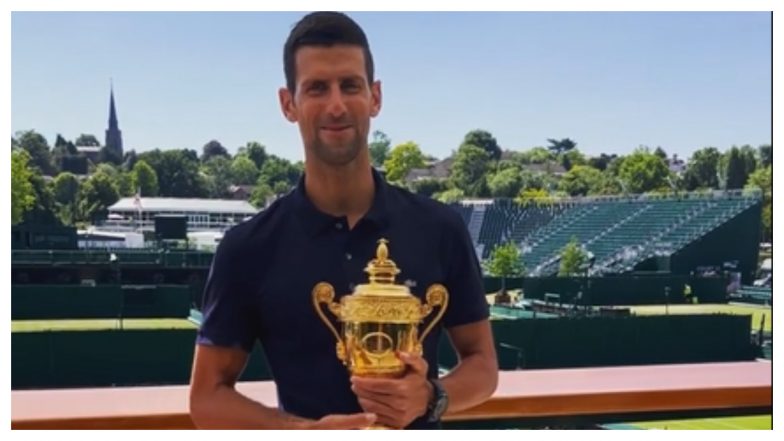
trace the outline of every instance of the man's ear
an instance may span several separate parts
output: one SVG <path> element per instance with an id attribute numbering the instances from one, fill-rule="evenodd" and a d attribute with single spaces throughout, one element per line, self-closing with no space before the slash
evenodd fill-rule
<path id="1" fill-rule="evenodd" d="M 285 87 L 281 87 L 278 92 L 281 110 L 285 117 L 288 121 L 293 123 L 297 122 L 297 118 L 295 106 L 293 96 L 291 92 Z"/>
<path id="2" fill-rule="evenodd" d="M 371 92 L 371 107 L 370 116 L 375 117 L 379 114 L 382 105 L 382 101 L 381 82 L 377 79 L 371 86 L 370 90 Z"/>

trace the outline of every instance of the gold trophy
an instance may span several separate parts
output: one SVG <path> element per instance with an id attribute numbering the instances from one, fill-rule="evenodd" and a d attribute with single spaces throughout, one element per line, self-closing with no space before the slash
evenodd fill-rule
<path id="1" fill-rule="evenodd" d="M 397 357 L 397 352 L 407 352 L 422 355 L 422 342 L 445 312 L 448 302 L 448 293 L 444 285 L 434 284 L 427 289 L 425 305 L 411 294 L 407 286 L 395 284 L 395 278 L 400 272 L 395 263 L 388 258 L 387 240 L 380 238 L 375 258 L 370 261 L 365 269 L 369 276 L 369 283 L 358 285 L 352 295 L 342 296 L 339 304 L 333 301 L 335 294 L 334 288 L 328 283 L 320 282 L 314 288 L 312 294 L 314 307 L 321 318 L 337 339 L 336 355 L 354 376 L 397 378 L 405 373 L 405 364 Z M 323 302 L 342 324 L 342 337 L 335 329 L 322 310 Z M 440 306 L 438 314 L 418 338 L 418 326 L 433 310 L 435 306 Z"/>

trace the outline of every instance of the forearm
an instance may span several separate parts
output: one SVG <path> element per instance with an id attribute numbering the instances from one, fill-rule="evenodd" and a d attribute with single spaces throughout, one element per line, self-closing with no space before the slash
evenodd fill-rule
<path id="1" fill-rule="evenodd" d="M 449 403 L 446 414 L 451 414 L 479 405 L 488 399 L 494 392 L 497 386 L 498 376 L 497 362 L 493 358 L 478 353 L 464 357 L 454 369 L 441 379 L 443 385 L 449 397 Z"/>
<path id="2" fill-rule="evenodd" d="M 268 407 L 241 394 L 233 388 L 226 386 L 219 386 L 212 390 L 191 394 L 190 411 L 193 422 L 199 429 L 298 429 L 300 425 L 308 420 Z"/>

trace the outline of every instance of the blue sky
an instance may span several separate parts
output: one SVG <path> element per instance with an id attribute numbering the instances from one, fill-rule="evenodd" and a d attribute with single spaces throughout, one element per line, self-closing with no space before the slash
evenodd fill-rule
<path id="1" fill-rule="evenodd" d="M 350 13 L 363 26 L 369 38 L 385 98 L 381 114 L 371 126 L 387 133 L 395 144 L 413 140 L 427 153 L 442 159 L 458 147 L 465 133 L 478 127 L 490 131 L 505 149 L 519 150 L 547 144 L 546 138 L 572 138 L 585 154 L 627 153 L 640 145 L 659 146 L 684 158 L 703 146 L 758 145 L 771 142 L 771 15 L 764 12 L 584 13 L 367 13 Z M 298 130 L 281 116 L 276 91 L 283 83 L 282 46 L 290 28 L 303 13 L 254 12 L 164 13 L 12 12 L 11 131 L 36 129 L 53 142 L 57 132 L 72 140 L 82 133 L 93 133 L 102 141 L 108 118 L 109 80 L 113 79 L 119 121 L 126 149 L 191 148 L 199 151 L 208 140 L 217 139 L 232 152 L 248 141 L 260 141 L 270 152 L 294 160 L 303 159 Z"/>

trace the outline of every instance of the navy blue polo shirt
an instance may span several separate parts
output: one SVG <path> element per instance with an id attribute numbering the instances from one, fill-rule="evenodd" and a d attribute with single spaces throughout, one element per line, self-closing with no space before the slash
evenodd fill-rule
<path id="1" fill-rule="evenodd" d="M 313 310 L 312 289 L 319 282 L 329 282 L 335 289 L 337 302 L 344 295 L 350 295 L 357 284 L 368 283 L 368 275 L 363 270 L 375 254 L 379 238 L 388 238 L 389 255 L 401 271 L 395 282 L 409 285 L 411 292 L 423 301 L 427 288 L 434 283 L 444 284 L 449 293 L 448 307 L 441 322 L 427 337 L 423 346 L 431 377 L 438 377 L 437 345 L 442 328 L 466 324 L 489 318 L 489 309 L 485 299 L 480 267 L 467 229 L 458 213 L 444 204 L 390 185 L 374 169 L 375 193 L 371 209 L 349 230 L 346 217 L 337 217 L 320 212 L 307 198 L 303 177 L 295 189 L 252 218 L 229 230 L 217 248 L 206 285 L 203 309 L 204 320 L 196 338 L 199 344 L 235 347 L 250 352 L 257 341 L 261 342 L 278 390 L 279 405 L 284 411 L 303 417 L 317 419 L 329 414 L 361 412 L 360 406 L 350 387 L 349 372 L 336 356 L 336 339 Z M 435 427 L 421 418 L 408 427 L 415 428 Z M 324 310 L 339 331 L 340 325 L 332 314 Z M 434 316 L 435 312 L 425 319 L 421 332 Z"/>

